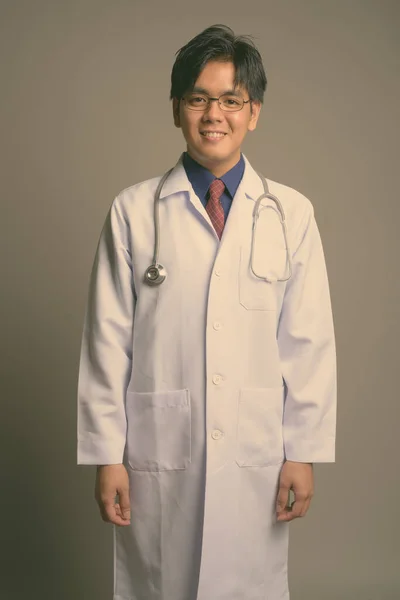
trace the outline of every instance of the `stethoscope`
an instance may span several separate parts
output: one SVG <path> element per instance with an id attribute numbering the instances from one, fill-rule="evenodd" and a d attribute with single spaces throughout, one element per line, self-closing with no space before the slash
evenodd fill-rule
<path id="1" fill-rule="evenodd" d="M 257 278 L 265 280 L 271 283 L 278 281 L 287 281 L 292 275 L 292 264 L 288 242 L 284 211 L 278 198 L 269 192 L 268 184 L 263 175 L 257 172 L 263 183 L 264 188 L 264 192 L 257 200 L 253 212 L 253 220 L 250 267 L 253 273 Z M 274 201 L 279 210 L 279 216 L 283 231 L 287 262 L 289 270 L 289 275 L 285 278 L 270 278 L 257 274 L 253 267 L 254 241 L 256 237 L 257 222 L 259 217 L 259 204 L 263 198 L 268 198 Z M 155 238 L 153 261 L 151 265 L 146 269 L 144 276 L 144 282 L 151 286 L 157 286 L 164 282 L 167 275 L 165 267 L 158 262 L 160 234 L 159 221 L 159 203 L 162 186 L 174 167 L 165 173 L 160 181 L 156 190 L 154 202 L 154 216 Z M 264 208 L 272 208 L 269 205 Z"/>

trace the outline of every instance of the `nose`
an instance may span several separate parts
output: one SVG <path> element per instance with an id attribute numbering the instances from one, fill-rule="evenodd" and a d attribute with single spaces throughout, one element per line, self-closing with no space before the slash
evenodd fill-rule
<path id="1" fill-rule="evenodd" d="M 223 116 L 223 112 L 219 104 L 218 99 L 210 99 L 209 105 L 205 111 L 204 110 L 204 114 L 211 118 L 219 116 L 219 117 Z"/>

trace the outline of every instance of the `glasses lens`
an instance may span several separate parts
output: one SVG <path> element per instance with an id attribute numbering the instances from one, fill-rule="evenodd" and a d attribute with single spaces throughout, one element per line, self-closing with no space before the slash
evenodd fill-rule
<path id="1" fill-rule="evenodd" d="M 207 108 L 209 104 L 209 100 L 207 96 L 202 94 L 190 94 L 185 97 L 185 101 L 186 105 L 189 109 L 203 111 Z M 220 105 L 223 110 L 231 112 L 241 110 L 243 106 L 243 100 L 239 97 L 231 95 L 224 95 L 220 97 Z"/>
<path id="2" fill-rule="evenodd" d="M 199 94 L 190 94 L 185 97 L 185 102 L 188 108 L 195 110 L 205 110 L 208 104 L 208 100 L 207 96 Z"/>
<path id="3" fill-rule="evenodd" d="M 220 100 L 223 110 L 229 111 L 233 111 L 240 110 L 243 106 L 243 99 L 239 97 L 231 95 L 223 95 L 225 96 L 221 96 Z"/>

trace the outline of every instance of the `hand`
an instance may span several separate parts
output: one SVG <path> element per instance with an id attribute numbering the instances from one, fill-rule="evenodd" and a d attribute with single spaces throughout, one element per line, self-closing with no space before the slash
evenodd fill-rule
<path id="1" fill-rule="evenodd" d="M 290 461 L 286 461 L 283 465 L 280 475 L 279 489 L 277 497 L 277 503 L 276 508 L 278 521 L 290 521 L 296 518 L 305 516 L 309 508 L 314 492 L 313 463 L 303 463 Z M 294 492 L 295 500 L 290 509 L 288 506 L 288 497 L 290 488 Z"/>
<path id="2" fill-rule="evenodd" d="M 102 519 L 106 522 L 121 526 L 125 526 L 130 525 L 130 509 L 129 486 L 129 476 L 123 464 L 114 464 L 112 465 L 102 465 L 97 467 L 95 490 L 95 498 L 99 506 Z M 115 501 L 117 494 L 119 497 L 119 503 Z"/>

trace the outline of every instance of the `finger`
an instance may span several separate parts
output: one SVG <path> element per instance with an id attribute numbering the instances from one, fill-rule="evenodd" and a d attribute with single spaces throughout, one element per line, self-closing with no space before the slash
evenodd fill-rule
<path id="1" fill-rule="evenodd" d="M 277 497 L 276 504 L 276 510 L 277 514 L 281 514 L 286 508 L 288 503 L 289 493 L 289 487 L 281 483 Z"/>
<path id="2" fill-rule="evenodd" d="M 277 515 L 277 520 L 280 521 L 286 521 L 291 520 L 292 510 L 292 506 L 289 506 L 287 503 L 286 505 Z"/>
<path id="3" fill-rule="evenodd" d="M 311 502 L 311 497 L 307 498 L 304 504 L 303 510 L 301 515 L 302 517 L 306 515 L 309 509 Z"/>
<path id="4" fill-rule="evenodd" d="M 291 520 L 292 516 L 292 511 L 294 504 L 294 499 L 292 499 L 293 493 L 294 493 L 292 489 L 291 488 L 288 490 L 288 494 L 285 502 L 284 505 L 280 511 L 281 512 L 277 512 L 277 519 L 280 521 L 286 521 Z"/>
<path id="5" fill-rule="evenodd" d="M 115 504 L 116 517 L 116 521 L 114 524 L 121 526 L 125 526 L 130 525 L 130 519 L 125 519 L 123 518 L 121 508 L 119 503 Z"/>
<path id="6" fill-rule="evenodd" d="M 122 520 L 123 520 L 124 524 L 130 524 L 130 516 L 124 518 L 122 509 L 120 505 L 121 504 L 116 503 L 115 506 L 116 515 Z"/>
<path id="7" fill-rule="evenodd" d="M 278 517 L 278 521 L 290 521 L 296 518 L 304 517 L 307 512 L 311 499 L 310 497 L 302 498 L 297 497 L 295 501 L 290 508 L 282 512 Z"/>
<path id="8" fill-rule="evenodd" d="M 308 495 L 303 492 L 294 490 L 295 500 L 293 504 L 292 505 L 292 513 L 294 516 L 294 518 L 301 516 L 306 501 L 308 497 Z"/>
<path id="9" fill-rule="evenodd" d="M 122 518 L 129 521 L 130 519 L 130 505 L 129 488 L 125 489 L 123 489 L 119 491 L 119 502 L 121 510 L 121 514 Z"/>
<path id="10" fill-rule="evenodd" d="M 297 494 L 296 500 L 300 503 L 299 504 L 296 508 L 295 513 L 296 518 L 297 517 L 304 517 L 306 514 L 309 508 L 312 498 L 313 494 L 314 493 L 310 492 L 309 493 L 301 494 Z"/>
<path id="11" fill-rule="evenodd" d="M 115 505 L 113 500 L 109 501 L 107 500 L 102 504 L 101 509 L 101 513 L 102 517 L 105 522 L 110 523 L 117 525 L 129 525 L 129 522 L 121 518 L 118 514 L 117 507 L 120 508 L 117 503 Z"/>

